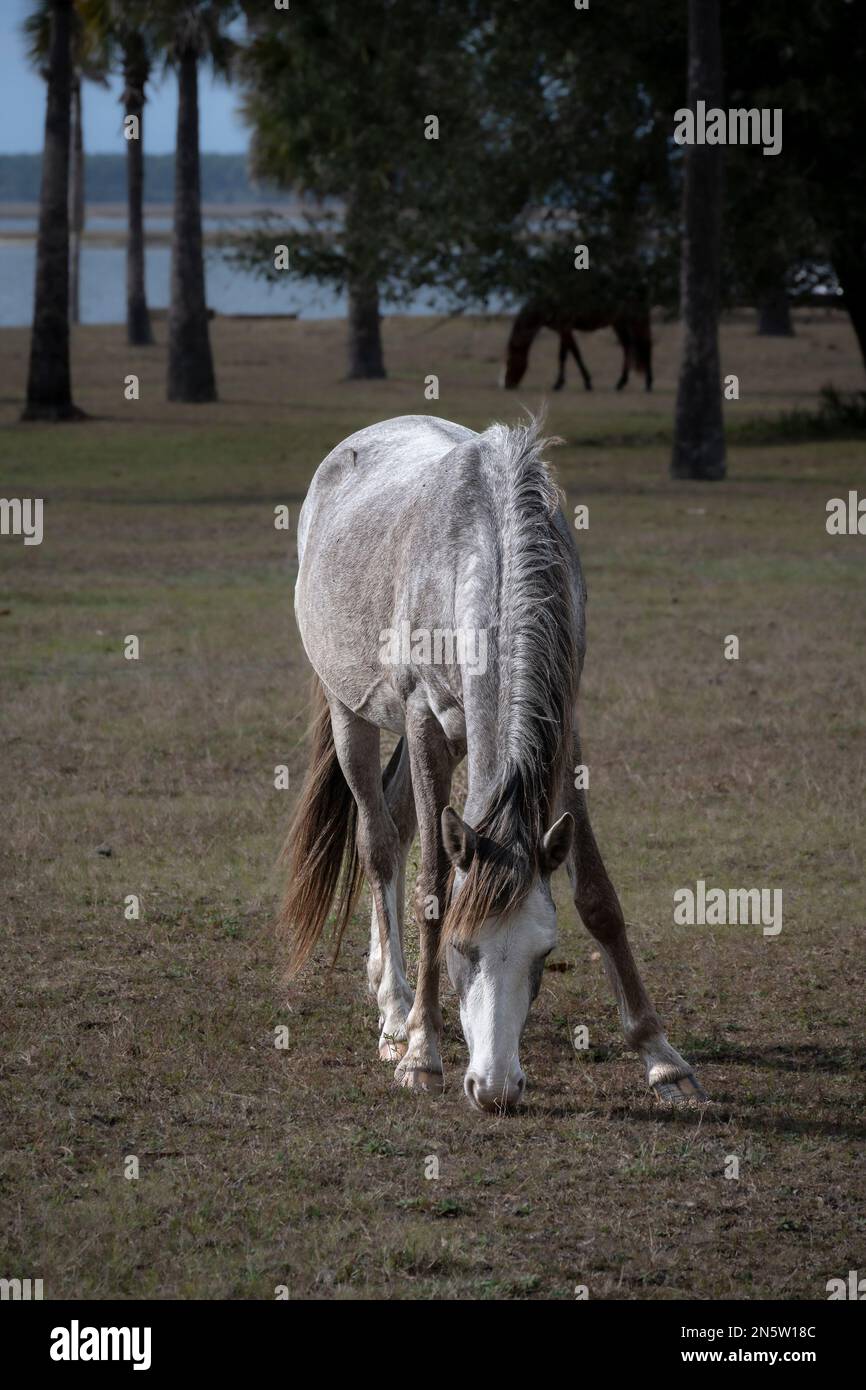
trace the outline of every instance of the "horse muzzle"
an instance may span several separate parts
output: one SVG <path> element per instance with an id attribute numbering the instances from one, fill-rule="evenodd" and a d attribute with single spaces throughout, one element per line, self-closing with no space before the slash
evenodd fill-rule
<path id="1" fill-rule="evenodd" d="M 496 1079 L 479 1075 L 471 1070 L 467 1071 L 464 1081 L 464 1091 L 474 1108 L 487 1113 L 503 1113 L 515 1110 L 520 1103 L 525 1089 L 526 1079 L 522 1070 L 518 1069 L 504 1079 Z"/>

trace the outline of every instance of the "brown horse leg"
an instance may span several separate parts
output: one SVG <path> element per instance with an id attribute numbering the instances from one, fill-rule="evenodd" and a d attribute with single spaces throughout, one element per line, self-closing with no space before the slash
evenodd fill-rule
<path id="1" fill-rule="evenodd" d="M 706 1100 L 706 1096 L 687 1061 L 667 1041 L 661 1022 L 647 994 L 630 949 L 621 906 L 605 867 L 590 824 L 584 791 L 575 788 L 567 772 L 561 806 L 574 816 L 575 834 L 567 865 L 578 913 L 602 950 L 607 975 L 613 988 L 627 1045 L 640 1053 L 649 1084 L 660 1101 L 671 1103 Z M 571 767 L 580 763 L 579 744 L 575 736 Z"/>
<path id="2" fill-rule="evenodd" d="M 616 390 L 622 390 L 627 384 L 629 377 L 629 367 L 631 348 L 631 336 L 623 324 L 616 322 L 613 326 L 618 340 L 623 350 L 623 363 L 620 377 L 616 384 Z"/>
<path id="3" fill-rule="evenodd" d="M 559 336 L 560 337 L 558 354 L 558 374 L 552 388 L 555 392 L 562 389 L 565 383 L 565 366 L 568 350 L 567 335 L 561 332 Z"/>
<path id="4" fill-rule="evenodd" d="M 440 824 L 442 811 L 448 803 L 454 760 L 438 721 L 427 706 L 410 704 L 406 718 L 406 732 L 420 841 L 420 867 L 415 893 L 415 911 L 419 934 L 419 960 L 415 1000 L 407 1020 L 408 1047 L 395 1072 L 395 1079 L 404 1086 L 435 1092 L 441 1091 L 443 1083 L 440 1044 L 442 1021 L 439 1003 L 439 945 L 441 921 L 444 916 L 450 865 L 443 845 Z"/>
<path id="5" fill-rule="evenodd" d="M 571 331 L 567 331 L 565 335 L 567 348 L 570 350 L 581 373 L 585 388 L 588 391 L 592 389 L 592 381 L 588 370 L 583 360 L 578 347 L 576 339 Z"/>

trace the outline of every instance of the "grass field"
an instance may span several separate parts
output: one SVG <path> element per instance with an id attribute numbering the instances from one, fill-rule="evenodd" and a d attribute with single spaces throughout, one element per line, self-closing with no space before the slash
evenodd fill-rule
<path id="1" fill-rule="evenodd" d="M 477 428 L 539 403 L 554 374 L 554 338 L 541 341 L 517 399 L 495 389 L 504 322 L 389 320 L 384 334 L 391 377 L 383 383 L 342 383 L 342 324 L 214 321 L 213 335 L 222 402 L 209 408 L 164 404 L 164 348 L 130 351 L 119 328 L 80 328 L 74 338 L 76 399 L 94 418 L 73 427 L 19 426 L 28 333 L 0 333 L 0 495 L 45 498 L 44 544 L 0 538 L 2 701 L 2 1206 L 0 1276 L 43 1278 L 46 1297 L 272 1298 L 282 1284 L 296 1297 L 487 1298 L 631 1298 L 824 1298 L 827 1279 L 866 1268 L 863 814 L 866 538 L 826 534 L 826 500 L 866 486 L 866 442 L 858 439 L 740 444 L 742 422 L 813 407 L 820 385 L 860 390 L 863 373 L 847 321 L 827 313 L 801 314 L 793 340 L 758 339 L 746 314 L 724 324 L 723 369 L 740 377 L 741 400 L 727 403 L 730 477 L 722 485 L 673 484 L 666 476 L 678 349 L 677 326 L 658 325 L 657 391 L 613 393 L 618 357 L 612 333 L 584 340 L 597 391 L 569 388 L 551 399 L 549 427 L 567 440 L 554 457 L 570 503 L 590 506 L 590 528 L 579 536 L 590 594 L 582 721 L 596 831 L 624 905 L 636 954 L 673 1043 L 694 1063 L 713 1103 L 687 1112 L 656 1108 L 622 1039 L 597 953 L 559 883 L 561 938 L 523 1041 L 528 1103 L 516 1117 L 487 1118 L 470 1111 L 461 1091 L 466 1052 L 449 987 L 445 989 L 445 1096 L 436 1100 L 394 1088 L 391 1068 L 376 1061 L 376 1009 L 365 993 L 366 906 L 330 974 L 324 954 L 287 996 L 277 985 L 270 920 L 279 878 L 274 867 L 295 792 L 274 789 L 274 765 L 287 763 L 296 789 L 304 766 L 307 670 L 292 618 L 295 535 L 273 528 L 275 505 L 297 511 L 318 460 L 351 429 L 394 414 L 435 412 Z M 775 939 L 750 926 L 675 927 L 672 892 L 701 878 L 717 886 L 782 888 L 785 926 Z M 141 376 L 141 400 L 123 400 L 125 374 Z M 424 376 L 439 376 L 440 400 L 424 401 Z M 589 1051 L 573 1050 L 575 1025 L 589 1027 Z M 126 635 L 140 637 L 140 660 L 123 659 Z M 739 636 L 740 660 L 723 659 L 726 635 Z M 124 917 L 127 895 L 141 898 L 140 920 Z M 289 1047 L 274 1047 L 277 1026 L 287 1025 Z"/>

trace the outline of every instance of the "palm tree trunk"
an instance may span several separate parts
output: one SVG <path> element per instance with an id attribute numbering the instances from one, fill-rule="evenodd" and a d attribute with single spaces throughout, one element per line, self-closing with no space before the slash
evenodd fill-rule
<path id="1" fill-rule="evenodd" d="M 26 403 L 22 416 L 25 420 L 49 419 L 60 420 L 80 418 L 81 414 L 72 404 L 69 350 L 69 183 L 71 74 L 70 45 L 73 0 L 52 0 L 51 39 L 48 66 L 47 97 L 36 265 L 35 296 Z"/>
<path id="2" fill-rule="evenodd" d="M 72 80 L 71 101 L 71 151 L 70 196 L 70 317 L 72 324 L 80 324 L 80 271 L 82 238 L 85 222 L 84 164 L 82 90 L 81 79 L 76 75 Z"/>
<path id="3" fill-rule="evenodd" d="M 681 288 L 684 334 L 676 407 L 674 441 L 671 471 L 674 478 L 720 479 L 726 472 L 718 336 L 723 176 L 723 146 L 696 144 L 686 146 L 681 274 Z M 719 0 L 688 0 L 688 103 L 693 112 L 699 99 L 706 101 L 707 109 L 722 106 L 722 66 Z"/>
<path id="4" fill-rule="evenodd" d="M 124 107 L 126 116 L 136 116 L 138 125 L 138 139 L 127 139 L 128 232 L 126 266 L 127 302 L 127 338 L 130 345 L 149 345 L 154 343 L 145 287 L 145 250 L 143 209 L 144 191 L 143 120 L 146 84 L 149 76 L 149 64 L 141 51 L 143 46 L 139 37 L 133 34 L 124 48 Z"/>
<path id="5" fill-rule="evenodd" d="M 178 102 L 170 308 L 167 394 L 170 401 L 203 402 L 216 400 L 217 394 L 209 336 L 205 291 L 201 215 L 198 92 L 198 59 L 194 50 L 188 48 L 178 57 Z"/>

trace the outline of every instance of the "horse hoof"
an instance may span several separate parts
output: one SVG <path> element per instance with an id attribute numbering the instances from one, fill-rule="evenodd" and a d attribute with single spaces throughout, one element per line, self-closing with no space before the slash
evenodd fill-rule
<path id="1" fill-rule="evenodd" d="M 378 1055 L 380 1060 L 384 1062 L 397 1062 L 405 1055 L 408 1044 L 406 1040 L 387 1038 L 379 1042 Z"/>
<path id="2" fill-rule="evenodd" d="M 394 1077 L 400 1086 L 433 1094 L 442 1094 L 444 1084 L 442 1072 L 418 1067 L 412 1067 L 404 1069 L 398 1069 Z"/>
<path id="3" fill-rule="evenodd" d="M 707 1102 L 709 1098 L 693 1073 L 674 1080 L 655 1083 L 652 1088 L 659 1103 L 673 1105 L 694 1104 Z"/>

